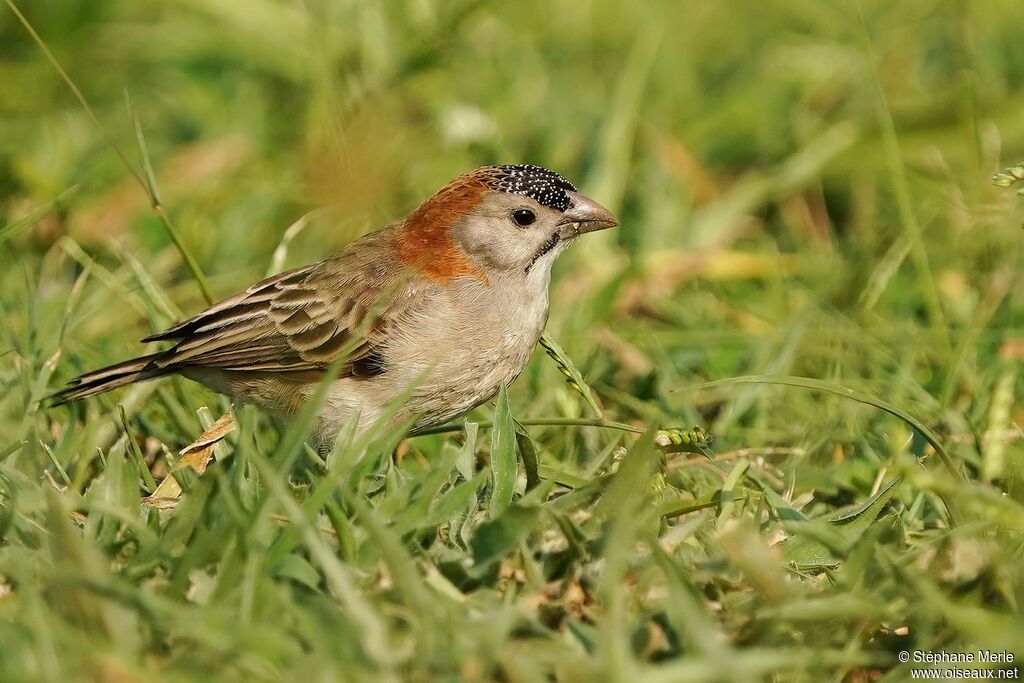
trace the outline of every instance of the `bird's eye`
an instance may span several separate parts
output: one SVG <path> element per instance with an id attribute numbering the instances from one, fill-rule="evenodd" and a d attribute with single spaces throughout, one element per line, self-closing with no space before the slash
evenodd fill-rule
<path id="1" fill-rule="evenodd" d="M 512 212 L 512 217 L 516 224 L 523 227 L 530 225 L 536 220 L 536 216 L 533 211 L 526 209 L 517 209 Z"/>

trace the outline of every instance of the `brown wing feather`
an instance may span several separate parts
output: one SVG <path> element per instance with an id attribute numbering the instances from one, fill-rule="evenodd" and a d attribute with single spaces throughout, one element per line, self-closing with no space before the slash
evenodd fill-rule
<path id="1" fill-rule="evenodd" d="M 177 344 L 156 357 L 156 366 L 168 372 L 187 367 L 204 367 L 235 371 L 321 372 L 344 354 L 349 359 L 341 374 L 351 374 L 353 365 L 379 349 L 386 327 L 432 284 L 409 276 L 410 271 L 395 262 L 386 244 L 390 230 L 361 241 L 359 251 L 347 250 L 328 260 L 271 277 L 146 340 L 177 340 Z"/>

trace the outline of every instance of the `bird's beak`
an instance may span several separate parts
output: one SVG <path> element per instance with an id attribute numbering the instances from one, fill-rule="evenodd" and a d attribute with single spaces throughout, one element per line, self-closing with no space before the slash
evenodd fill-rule
<path id="1" fill-rule="evenodd" d="M 563 239 L 569 239 L 584 233 L 615 227 L 618 223 L 618 219 L 607 209 L 595 201 L 577 192 L 567 191 L 566 193 L 571 201 L 570 207 L 563 212 L 563 216 L 559 223 L 562 228 L 560 235 Z"/>

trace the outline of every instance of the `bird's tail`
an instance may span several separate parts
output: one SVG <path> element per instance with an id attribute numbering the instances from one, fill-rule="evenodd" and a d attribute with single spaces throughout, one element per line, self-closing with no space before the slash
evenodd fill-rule
<path id="1" fill-rule="evenodd" d="M 47 397 L 52 405 L 59 405 L 97 395 L 128 384 L 152 379 L 173 373 L 174 370 L 158 366 L 155 360 L 163 354 L 155 353 L 112 365 L 102 369 L 84 374 L 72 380 L 61 390 Z"/>

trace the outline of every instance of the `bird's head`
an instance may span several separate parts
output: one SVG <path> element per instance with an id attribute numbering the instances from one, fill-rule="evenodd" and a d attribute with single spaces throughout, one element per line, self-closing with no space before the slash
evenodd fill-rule
<path id="1" fill-rule="evenodd" d="M 535 165 L 503 165 L 482 167 L 458 177 L 426 200 L 402 223 L 401 258 L 433 279 L 445 282 L 458 276 L 473 276 L 486 281 L 493 274 L 528 276 L 532 273 L 547 275 L 553 262 L 572 240 L 582 234 L 615 226 L 618 222 L 612 213 L 593 200 L 579 193 L 573 185 L 557 173 Z"/>

